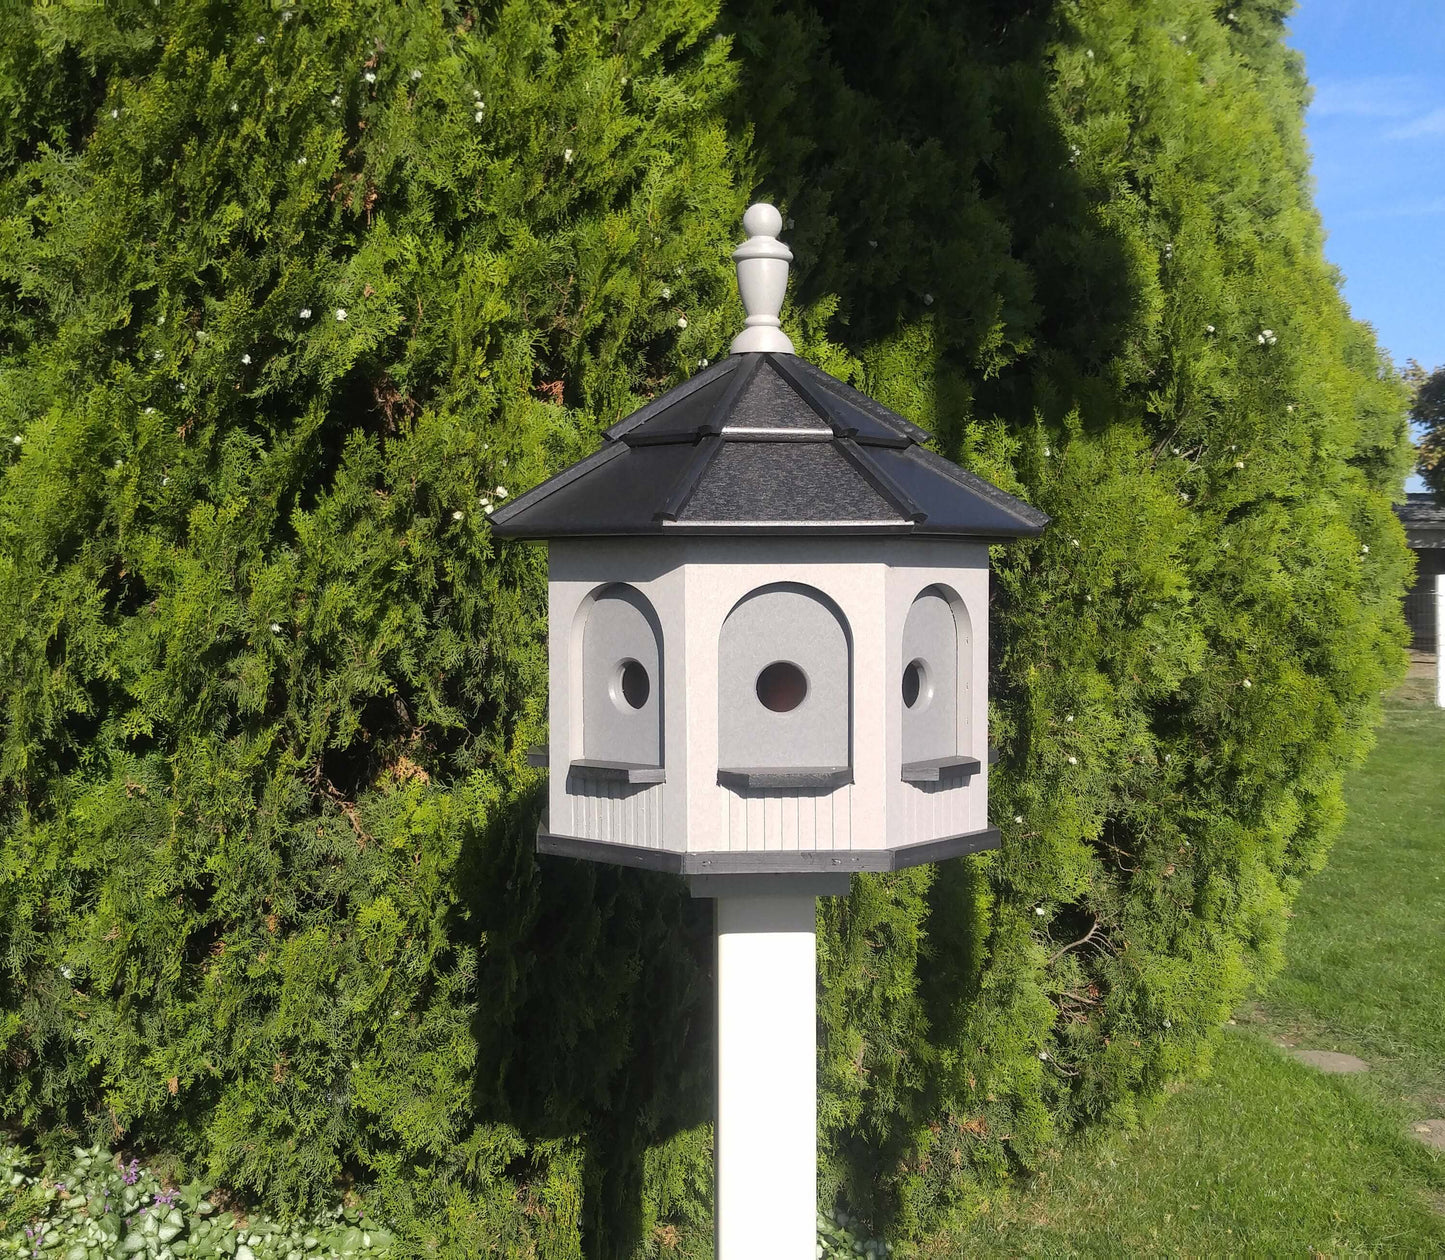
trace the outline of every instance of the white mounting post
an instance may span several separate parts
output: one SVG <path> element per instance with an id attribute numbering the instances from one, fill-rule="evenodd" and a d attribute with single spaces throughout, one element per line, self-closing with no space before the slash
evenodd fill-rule
<path id="1" fill-rule="evenodd" d="M 1435 606 L 1436 701 L 1438 707 L 1445 708 L 1445 574 L 1436 575 Z"/>
<path id="2" fill-rule="evenodd" d="M 716 901 L 717 1090 L 715 1223 L 717 1260 L 742 1260 L 763 1255 L 781 1260 L 814 1260 L 816 1249 L 816 1019 L 815 894 L 792 891 L 719 896 Z"/>

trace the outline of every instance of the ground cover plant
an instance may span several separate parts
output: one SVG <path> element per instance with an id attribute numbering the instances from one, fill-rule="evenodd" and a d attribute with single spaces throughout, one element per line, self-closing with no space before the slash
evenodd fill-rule
<path id="1" fill-rule="evenodd" d="M 1445 1002 L 1445 947 L 1440 928 L 1445 897 L 1435 874 L 1445 868 L 1445 809 L 1437 771 L 1445 751 L 1445 713 L 1433 707 L 1433 692 L 1413 703 L 1391 702 L 1376 751 L 1348 784 L 1349 819 L 1326 871 L 1296 901 L 1287 966 L 1258 1003 L 1249 1003 L 1230 1026 L 1207 1079 L 1170 1097 L 1136 1134 L 1077 1144 L 1050 1161 L 1028 1193 L 990 1205 L 953 1244 L 960 1255 L 1245 1254 L 1435 1254 L 1445 1248 L 1445 1153 L 1429 1146 L 1416 1131 L 1418 1121 L 1445 1117 L 1437 1012 Z M 1368 1062 L 1369 1071 L 1328 1076 L 1287 1056 L 1290 1047 L 1351 1052 Z"/>
<path id="2" fill-rule="evenodd" d="M 106 1260 L 114 1256 L 176 1260 L 195 1257 L 224 1257 L 230 1260 L 365 1260 L 390 1254 L 393 1237 L 356 1207 L 337 1207 L 320 1219 L 290 1226 L 254 1217 L 241 1217 L 211 1201 L 212 1188 L 199 1183 L 167 1185 L 137 1159 L 124 1160 L 99 1147 L 73 1149 L 64 1165 L 37 1167 L 38 1162 L 16 1146 L 0 1146 L 0 1255 L 35 1260 Z"/>
<path id="3" fill-rule="evenodd" d="M 937 448 L 1051 513 L 1044 539 L 998 552 L 992 629 L 997 856 L 857 883 L 820 913 L 820 1205 L 903 1247 L 946 1231 L 1075 1125 L 1119 1123 L 1203 1061 L 1228 1010 L 1277 967 L 1289 906 L 1338 829 L 1343 768 L 1367 746 L 1381 688 L 1403 663 L 1399 598 L 1409 557 L 1389 505 L 1407 462 L 1404 389 L 1340 299 L 1309 196 L 1300 114 L 1307 89 L 1274 0 L 861 5 L 659 0 L 271 4 L 64 0 L 7 6 L 0 38 L 0 1114 L 54 1155 L 98 1142 L 154 1151 L 279 1213 L 311 1213 L 353 1183 L 418 1251 L 523 1256 L 705 1254 L 710 1246 L 710 919 L 673 881 L 533 858 L 539 779 L 523 756 L 545 729 L 542 553 L 490 539 L 487 510 L 592 448 L 602 428 L 724 351 L 741 318 L 726 257 L 755 194 L 781 203 L 798 264 L 785 324 L 801 352 L 932 430 Z"/>

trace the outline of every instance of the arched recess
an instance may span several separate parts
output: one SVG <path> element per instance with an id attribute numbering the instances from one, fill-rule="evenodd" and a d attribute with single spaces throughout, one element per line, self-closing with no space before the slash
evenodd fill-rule
<path id="1" fill-rule="evenodd" d="M 971 627 L 966 608 L 956 592 L 937 584 L 924 589 L 915 599 L 906 617 L 901 647 L 900 684 L 902 695 L 902 759 L 905 766 L 956 758 L 971 753 L 972 680 L 969 673 L 972 659 Z"/>
<path id="2" fill-rule="evenodd" d="M 754 786 L 832 786 L 851 781 L 851 638 L 843 613 L 821 591 L 799 584 L 781 583 L 754 590 L 733 607 L 722 627 L 719 646 L 719 775 L 721 781 Z"/>
<path id="3" fill-rule="evenodd" d="M 662 765 L 662 634 L 658 619 L 650 603 L 638 590 L 625 584 L 611 584 L 594 593 L 581 630 L 582 756 L 585 761 L 656 766 Z"/>

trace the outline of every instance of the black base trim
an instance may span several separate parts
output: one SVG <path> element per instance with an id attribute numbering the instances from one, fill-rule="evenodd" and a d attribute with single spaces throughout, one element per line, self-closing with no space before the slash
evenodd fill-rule
<path id="1" fill-rule="evenodd" d="M 864 872 L 888 872 L 999 848 L 1001 839 L 999 830 L 994 828 L 886 849 L 845 851 L 682 852 L 637 847 L 618 843 L 552 834 L 538 828 L 537 853 L 601 862 L 636 869 L 645 869 L 685 875 L 782 874 L 826 874 Z"/>

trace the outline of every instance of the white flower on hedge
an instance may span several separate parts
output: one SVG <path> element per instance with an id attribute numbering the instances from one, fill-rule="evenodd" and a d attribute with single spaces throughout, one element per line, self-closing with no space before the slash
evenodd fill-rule
<path id="1" fill-rule="evenodd" d="M 1051 447 L 1045 446 L 1043 450 L 1043 454 L 1046 458 L 1051 456 Z"/>
<path id="2" fill-rule="evenodd" d="M 310 320 L 312 313 L 311 308 L 307 307 L 308 308 L 302 308 L 298 315 L 301 320 Z"/>
<path id="3" fill-rule="evenodd" d="M 1363 544 L 1361 549 L 1363 554 L 1369 554 L 1370 548 L 1367 544 Z"/>
<path id="4" fill-rule="evenodd" d="M 279 634 L 282 630 L 282 626 L 276 622 L 272 622 L 269 628 L 273 634 Z"/>
<path id="5" fill-rule="evenodd" d="M 1172 1021 L 1166 1018 L 1163 1022 L 1163 1026 L 1167 1029 L 1172 1028 Z"/>
<path id="6" fill-rule="evenodd" d="M 375 84 L 377 75 L 372 71 L 366 71 L 363 76 L 364 80 L 369 84 Z"/>
<path id="7" fill-rule="evenodd" d="M 494 509 L 492 504 L 489 503 L 484 506 L 484 513 L 489 516 L 493 513 Z"/>
<path id="8" fill-rule="evenodd" d="M 1038 1056 L 1041 1061 L 1047 1061 L 1049 1057 L 1047 1052 L 1041 1051 Z"/>
<path id="9" fill-rule="evenodd" d="M 509 492 L 505 486 L 498 486 L 494 489 L 494 493 L 498 498 L 503 498 L 507 497 Z"/>
<path id="10" fill-rule="evenodd" d="M 932 305 L 934 300 L 932 293 L 925 293 L 923 296 L 923 301 L 925 305 Z"/>
<path id="11" fill-rule="evenodd" d="M 63 965 L 60 969 L 63 976 L 67 979 L 73 978 L 73 971 L 68 965 Z"/>
<path id="12" fill-rule="evenodd" d="M 264 35 L 258 35 L 255 40 L 256 44 L 260 45 L 264 45 L 266 43 L 266 39 Z"/>
<path id="13" fill-rule="evenodd" d="M 1074 715 L 1070 713 L 1066 715 L 1065 719 L 1066 723 L 1070 723 L 1070 724 L 1074 722 Z"/>
<path id="14" fill-rule="evenodd" d="M 283 22 L 289 22 L 293 16 L 293 12 L 290 10 L 286 10 L 282 12 L 281 17 Z"/>
<path id="15" fill-rule="evenodd" d="M 1035 912 L 1036 916 L 1043 917 L 1046 913 L 1044 907 L 1040 906 L 1035 906 Z"/>
<path id="16" fill-rule="evenodd" d="M 335 317 L 338 322 L 344 322 L 347 318 L 347 310 L 344 308 L 337 308 L 335 312 Z"/>
<path id="17" fill-rule="evenodd" d="M 1068 758 L 1068 762 L 1071 766 L 1075 766 L 1078 764 L 1076 756 L 1070 755 Z"/>
<path id="18" fill-rule="evenodd" d="M 1070 545 L 1076 548 L 1080 547 L 1080 541 L 1076 538 L 1070 538 Z"/>
<path id="19" fill-rule="evenodd" d="M 153 361 L 160 361 L 164 356 L 164 352 L 158 349 L 153 352 L 152 357 Z"/>
<path id="20" fill-rule="evenodd" d="M 1234 467 L 1238 470 L 1242 470 L 1245 466 L 1244 461 L 1236 461 Z"/>
<path id="21" fill-rule="evenodd" d="M 341 98 L 339 94 L 331 96 L 329 104 L 334 108 L 340 106 L 341 102 Z"/>
<path id="22" fill-rule="evenodd" d="M 23 437 L 19 434 L 15 434 L 12 438 L 12 444 L 18 446 L 23 444 Z"/>
<path id="23" fill-rule="evenodd" d="M 683 316 L 678 318 L 677 325 L 678 327 L 684 329 L 688 326 L 688 322 L 685 316 Z"/>
<path id="24" fill-rule="evenodd" d="M 1188 503 L 1190 500 L 1190 495 L 1185 492 L 1181 492 L 1180 497 L 1183 502 Z"/>
<path id="25" fill-rule="evenodd" d="M 296 163 L 299 166 L 303 166 L 307 165 L 308 158 L 304 155 L 297 158 Z"/>
<path id="26" fill-rule="evenodd" d="M 413 83 L 420 80 L 422 76 L 422 72 L 419 68 L 411 70 L 409 78 Z"/>
<path id="27" fill-rule="evenodd" d="M 1024 821 L 1022 815 L 1016 814 L 1014 817 L 1014 822 L 1021 825 Z"/>
<path id="28" fill-rule="evenodd" d="M 564 163 L 570 164 L 573 159 L 573 150 L 570 148 L 565 148 L 563 155 Z"/>
<path id="29" fill-rule="evenodd" d="M 157 409 L 153 406 L 147 406 L 144 410 L 144 414 L 149 415 L 154 414 Z M 17 436 L 17 441 L 19 440 Z"/>
<path id="30" fill-rule="evenodd" d="M 111 112 L 111 117 L 114 119 L 118 119 L 119 115 L 119 108 L 113 108 Z"/>
<path id="31" fill-rule="evenodd" d="M 875 239 L 869 239 L 868 243 L 870 248 L 876 249 L 878 246 L 878 241 Z"/>
<path id="32" fill-rule="evenodd" d="M 661 291 L 661 295 L 664 300 L 670 299 L 671 295 L 671 291 L 670 286 L 664 286 Z"/>
<path id="33" fill-rule="evenodd" d="M 246 366 L 252 365 L 252 358 L 247 352 L 241 356 L 241 363 Z"/>
<path id="34" fill-rule="evenodd" d="M 464 513 L 459 510 L 452 512 L 452 520 L 458 522 L 464 519 Z"/>
<path id="35" fill-rule="evenodd" d="M 709 367 L 709 361 L 707 358 L 699 359 L 698 366 L 704 368 Z"/>
<path id="36" fill-rule="evenodd" d="M 1247 689 L 1252 688 L 1252 683 L 1249 678 L 1245 678 L 1242 685 Z"/>
<path id="37" fill-rule="evenodd" d="M 1215 326 L 1212 324 L 1207 324 L 1206 327 L 1206 332 L 1209 334 L 1214 334 L 1216 330 Z"/>
<path id="38" fill-rule="evenodd" d="M 474 114 L 474 122 L 481 123 L 484 119 L 484 108 L 478 108 Z"/>
<path id="39" fill-rule="evenodd" d="M 230 103 L 229 108 L 230 112 L 237 113 L 239 109 L 238 103 L 234 101 Z"/>
<path id="40" fill-rule="evenodd" d="M 1091 49 L 1086 49 L 1086 57 L 1091 60 L 1095 57 L 1094 51 Z"/>

